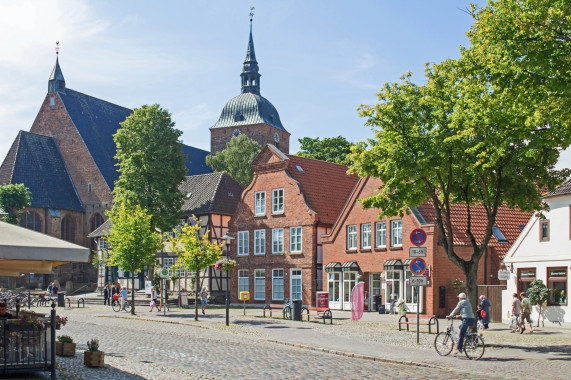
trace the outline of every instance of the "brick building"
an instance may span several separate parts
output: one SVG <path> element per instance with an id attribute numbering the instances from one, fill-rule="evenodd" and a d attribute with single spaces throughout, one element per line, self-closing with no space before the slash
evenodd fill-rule
<path id="1" fill-rule="evenodd" d="M 236 295 L 241 291 L 250 291 L 250 303 L 282 302 L 286 299 L 302 299 L 304 304 L 314 304 L 315 292 L 322 289 L 322 256 L 320 236 L 329 232 L 358 178 L 346 174 L 347 166 L 285 154 L 272 145 L 266 145 L 252 163 L 254 174 L 253 180 L 244 191 L 229 225 L 230 233 L 237 238 L 231 244 L 231 255 L 237 262 L 237 272 L 232 278 L 231 292 Z"/>
<path id="2" fill-rule="evenodd" d="M 405 216 L 378 219 L 379 209 L 364 209 L 357 200 L 375 194 L 382 183 L 377 179 L 366 177 L 359 180 L 330 233 L 322 237 L 323 249 L 323 261 L 330 307 L 338 309 L 351 309 L 351 289 L 359 282 L 365 282 L 365 308 L 376 311 L 376 300 L 390 310 L 392 301 L 404 300 L 408 311 L 417 311 L 416 288 L 409 285 L 410 269 L 409 247 L 414 247 L 410 241 L 410 233 L 417 228 L 422 228 L 426 233 L 427 257 L 423 259 L 427 262 L 429 286 L 421 287 L 420 302 L 420 312 L 442 317 L 457 304 L 457 291 L 450 286 L 455 279 L 465 280 L 461 270 L 449 260 L 444 249 L 439 243 L 435 212 L 431 203 L 427 202 L 416 208 L 411 208 Z M 497 275 L 501 260 L 520 233 L 520 228 L 526 224 L 531 214 L 500 206 L 497 217 L 497 223 L 487 251 L 480 261 L 479 284 L 498 284 Z M 466 232 L 467 218 L 465 206 L 455 205 L 453 209 L 453 234 L 457 254 L 465 259 L 473 254 Z M 474 235 L 478 240 L 483 236 L 486 218 L 485 211 L 482 207 L 473 207 L 471 211 Z"/>

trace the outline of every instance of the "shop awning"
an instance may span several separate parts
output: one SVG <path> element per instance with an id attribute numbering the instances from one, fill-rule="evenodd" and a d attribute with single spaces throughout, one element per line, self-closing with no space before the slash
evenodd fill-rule
<path id="1" fill-rule="evenodd" d="M 340 263 L 338 262 L 332 262 L 327 264 L 326 263 L 325 270 L 327 272 L 338 272 L 342 271 L 342 267 Z"/>
<path id="2" fill-rule="evenodd" d="M 387 260 L 384 264 L 384 270 L 403 270 L 404 268 L 404 263 L 399 259 L 389 259 L 391 260 Z"/>
<path id="3" fill-rule="evenodd" d="M 357 262 L 344 262 L 341 269 L 343 272 L 350 271 L 360 271 L 360 268 Z"/>

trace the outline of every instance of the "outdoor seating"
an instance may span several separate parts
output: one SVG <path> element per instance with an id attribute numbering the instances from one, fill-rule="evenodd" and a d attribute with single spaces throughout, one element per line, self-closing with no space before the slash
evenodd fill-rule
<path id="1" fill-rule="evenodd" d="M 270 311 L 269 312 L 269 317 L 272 317 L 272 312 L 277 310 L 281 311 L 283 320 L 284 319 L 291 319 L 291 308 L 288 302 L 285 304 L 269 304 L 264 307 L 263 313 L 263 317 L 266 317 L 266 310 Z"/>
<path id="2" fill-rule="evenodd" d="M 438 320 L 435 315 L 429 315 L 419 314 L 418 319 L 419 325 L 427 325 L 429 328 L 429 333 L 431 333 L 431 326 L 436 325 L 436 333 L 439 333 L 439 325 Z M 399 331 L 401 331 L 401 325 L 406 325 L 407 332 L 409 330 L 409 325 L 417 325 L 417 314 L 407 314 L 399 317 Z"/>
<path id="3" fill-rule="evenodd" d="M 329 308 L 311 307 L 303 307 L 302 310 L 302 316 L 307 316 L 307 320 L 309 321 L 311 317 L 318 318 L 322 319 L 324 324 L 325 324 L 327 319 L 329 319 L 331 325 L 332 323 L 332 313 L 330 309 Z"/>

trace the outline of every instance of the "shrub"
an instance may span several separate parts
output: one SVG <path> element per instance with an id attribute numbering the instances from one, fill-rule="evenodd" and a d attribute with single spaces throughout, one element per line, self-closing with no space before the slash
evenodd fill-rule
<path id="1" fill-rule="evenodd" d="M 99 343 L 98 339 L 94 339 L 96 338 L 89 340 L 87 343 L 88 351 L 95 352 L 99 352 Z"/>
<path id="2" fill-rule="evenodd" d="M 58 336 L 57 341 L 61 343 L 73 343 L 73 341 L 72 337 L 65 335 L 60 335 L 62 336 Z"/>

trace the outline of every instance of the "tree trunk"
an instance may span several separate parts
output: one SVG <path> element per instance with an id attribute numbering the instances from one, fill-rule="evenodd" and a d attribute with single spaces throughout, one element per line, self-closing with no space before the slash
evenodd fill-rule
<path id="1" fill-rule="evenodd" d="M 539 327 L 540 319 L 541 317 L 542 305 L 539 305 L 539 313 L 537 322 L 537 326 L 535 327 Z"/>
<path id="2" fill-rule="evenodd" d="M 132 295 L 131 310 L 131 314 L 134 315 L 135 315 L 135 293 L 134 289 L 135 281 L 134 271 L 132 271 L 131 274 L 132 286 L 131 291 L 132 289 Z"/>
<path id="3" fill-rule="evenodd" d="M 195 321 L 198 321 L 198 304 L 200 288 L 200 272 L 198 269 L 196 272 L 196 280 L 195 299 Z"/>
<path id="4" fill-rule="evenodd" d="M 466 278 L 466 286 L 467 298 L 470 303 L 472 307 L 472 310 L 475 316 L 477 308 L 478 303 L 477 282 L 477 277 L 478 265 L 471 262 L 467 262 L 465 270 Z M 476 318 L 474 318 L 474 324 L 471 328 L 476 328 Z"/>

